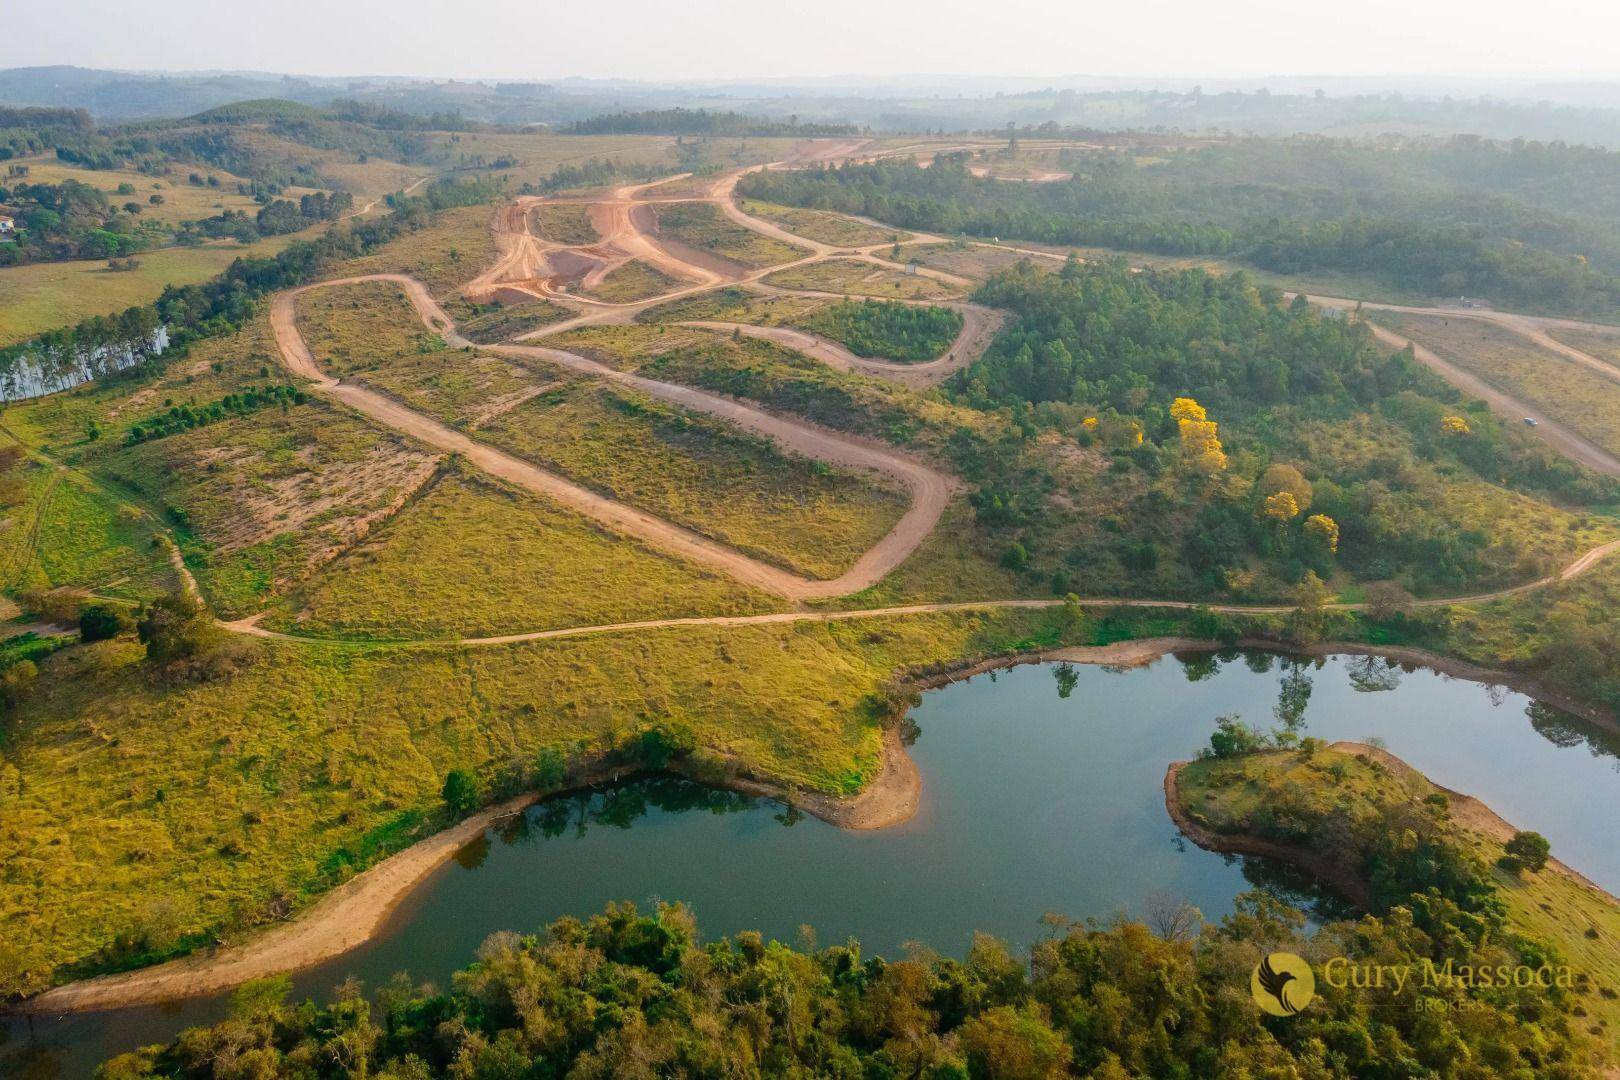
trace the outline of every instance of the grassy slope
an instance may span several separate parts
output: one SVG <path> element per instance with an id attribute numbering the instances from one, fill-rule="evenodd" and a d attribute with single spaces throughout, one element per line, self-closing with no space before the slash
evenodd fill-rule
<path id="1" fill-rule="evenodd" d="M 798 248 L 740 226 L 725 217 L 718 206 L 704 202 L 658 204 L 656 210 L 659 233 L 748 267 L 759 268 L 791 261 L 809 254 L 806 249 Z"/>
<path id="2" fill-rule="evenodd" d="M 934 616 L 840 625 L 671 630 L 483 649 L 383 649 L 267 643 L 265 658 L 230 681 L 173 688 L 153 679 L 130 644 L 114 642 L 59 653 L 47 663 L 42 688 L 18 718 L 18 736 L 0 772 L 0 855 L 8 886 L 0 894 L 0 970 L 12 985 L 40 986 L 108 948 L 119 933 L 143 944 L 122 954 L 158 957 L 305 901 L 364 863 L 437 827 L 440 784 L 450 767 L 496 770 L 513 760 L 528 762 L 541 747 L 596 749 L 618 744 L 652 721 L 684 723 L 703 745 L 734 755 L 750 769 L 817 791 L 851 791 L 877 767 L 878 734 L 862 702 L 894 668 L 1007 646 L 1043 626 L 1044 614 L 998 617 Z"/>
<path id="3" fill-rule="evenodd" d="M 904 500 L 885 485 L 777 452 L 769 442 L 742 435 L 722 422 L 585 381 L 571 381 L 482 424 L 480 438 L 604 492 L 774 562 L 811 574 L 834 577 L 891 528 L 904 511 Z M 300 322 L 316 356 L 334 375 L 358 376 L 416 407 L 455 423 L 475 418 L 494 401 L 556 379 L 559 370 L 545 367 L 531 373 L 497 360 L 445 348 L 437 337 L 423 329 L 397 287 L 390 283 L 362 283 L 309 293 L 300 300 Z"/>
<path id="4" fill-rule="evenodd" d="M 1544 409 L 1548 415 L 1608 450 L 1620 452 L 1620 385 L 1525 340 L 1506 329 L 1481 320 L 1371 312 L 1373 318 L 1426 345 L 1445 358 L 1468 368 L 1498 387 Z"/>
<path id="5" fill-rule="evenodd" d="M 582 483 L 774 563 L 814 576 L 835 577 L 893 527 L 905 510 L 905 497 L 885 482 L 780 453 L 770 443 L 741 433 L 721 422 L 628 392 L 576 382 L 538 397 L 487 424 L 481 437 L 518 455 L 555 468 Z"/>
<path id="6" fill-rule="evenodd" d="M 730 580 L 602 530 L 549 501 L 474 474 L 448 476 L 314 578 L 273 612 L 263 625 L 307 635 L 370 638 L 488 636 L 576 625 L 672 617 L 751 613 L 775 610 L 779 604 Z"/>
<path id="7" fill-rule="evenodd" d="M 597 287 L 590 290 L 581 290 L 585 295 L 609 302 L 620 303 L 634 302 L 667 293 L 681 285 L 680 281 L 659 271 L 656 267 L 639 260 L 634 260 L 608 273 Z"/>
<path id="8" fill-rule="evenodd" d="M 1194 761 L 1183 770 L 1179 784 L 1182 806 L 1201 823 L 1221 833 L 1251 833 L 1255 821 L 1276 806 L 1306 807 L 1300 812 L 1309 818 L 1343 817 L 1352 820 L 1373 818 L 1385 805 L 1416 804 L 1438 789 L 1415 772 L 1396 773 L 1366 758 L 1326 749 L 1309 757 L 1293 752 L 1270 752 L 1222 761 Z M 1495 865 L 1502 854 L 1502 842 L 1452 815 L 1447 829 L 1454 840 L 1485 864 L 1513 923 L 1519 930 L 1554 944 L 1577 970 L 1588 973 L 1600 987 L 1620 988 L 1620 903 L 1598 890 L 1552 870 L 1516 876 Z M 1592 993 L 1584 999 L 1587 1008 L 1609 1025 L 1620 1022 L 1620 999 Z"/>

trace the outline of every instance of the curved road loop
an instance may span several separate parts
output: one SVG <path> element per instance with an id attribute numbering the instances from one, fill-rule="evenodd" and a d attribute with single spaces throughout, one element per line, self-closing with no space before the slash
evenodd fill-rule
<path id="1" fill-rule="evenodd" d="M 833 580 L 808 579 L 772 566 L 656 516 L 608 498 L 472 438 L 377 391 L 330 377 L 319 366 L 297 326 L 296 301 L 300 295 L 318 289 L 369 281 L 387 281 L 401 286 L 426 326 L 454 347 L 476 347 L 456 332 L 452 321 L 419 281 L 402 274 L 376 274 L 331 280 L 277 294 L 271 309 L 272 328 L 283 363 L 290 371 L 314 383 L 314 388 L 385 425 L 429 445 L 461 455 L 483 471 L 557 501 L 613 529 L 726 573 L 743 583 L 795 600 L 843 596 L 873 585 L 907 558 L 932 530 L 949 499 L 953 485 L 945 475 L 887 448 L 853 441 L 805 423 L 770 414 L 728 398 L 619 371 L 582 356 L 560 350 L 526 346 L 483 346 L 484 351 L 546 362 L 619 383 L 683 407 L 712 414 L 770 440 L 789 452 L 847 467 L 877 471 L 901 482 L 910 492 L 911 504 L 897 525 L 846 572 Z"/>

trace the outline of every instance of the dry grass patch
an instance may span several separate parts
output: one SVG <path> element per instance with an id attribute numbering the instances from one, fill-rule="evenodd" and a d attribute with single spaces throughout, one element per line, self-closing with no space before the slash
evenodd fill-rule
<path id="1" fill-rule="evenodd" d="M 304 293 L 298 300 L 299 327 L 317 360 L 330 374 L 363 382 L 454 425 L 463 427 L 488 412 L 494 403 L 531 388 L 537 380 L 527 372 L 507 361 L 466 349 L 449 349 L 438 334 L 425 329 L 401 287 L 392 282 L 362 282 Z"/>
<path id="2" fill-rule="evenodd" d="M 904 242 L 911 235 L 901 230 L 877 226 L 839 214 L 822 211 L 789 207 L 745 198 L 738 201 L 740 206 L 748 214 L 776 224 L 796 235 L 822 243 L 843 247 L 863 247 L 878 244 Z"/>
<path id="3" fill-rule="evenodd" d="M 491 230 L 492 206 L 475 205 L 445 210 L 435 214 L 428 225 L 405 234 L 369 254 L 343 263 L 333 268 L 327 276 L 335 278 L 374 273 L 403 273 L 422 281 L 434 296 L 441 299 L 455 295 L 462 285 L 474 278 L 496 259 L 496 251 Z"/>
<path id="4" fill-rule="evenodd" d="M 883 298 L 933 299 L 961 295 L 959 291 L 933 278 L 908 274 L 861 260 L 851 259 L 833 259 L 781 270 L 765 278 L 763 283 L 779 287 Z"/>
<path id="5" fill-rule="evenodd" d="M 665 294 L 679 287 L 684 283 L 662 272 L 650 264 L 640 260 L 633 260 L 609 272 L 593 289 L 579 291 L 584 295 L 611 303 L 629 303 Z"/>
<path id="6" fill-rule="evenodd" d="M 524 403 L 483 427 L 480 438 L 555 470 L 620 501 L 637 506 L 779 566 L 820 579 L 836 577 L 891 529 L 907 507 L 904 494 L 883 478 L 846 471 L 780 452 L 768 441 L 739 432 L 723 422 L 592 381 L 576 380 Z"/>
<path id="7" fill-rule="evenodd" d="M 686 563 L 596 526 L 550 501 L 476 474 L 454 472 L 435 484 L 381 528 L 310 580 L 271 614 L 266 626 L 309 635 L 372 639 L 489 636 L 562 627 L 672 617 L 754 613 L 779 608 L 774 598 L 743 588 L 723 575 Z"/>
<path id="8" fill-rule="evenodd" d="M 531 210 L 534 231 L 546 239 L 559 244 L 574 246 L 593 244 L 600 238 L 591 221 L 588 206 L 581 204 L 555 203 L 542 202 Z"/>
<path id="9" fill-rule="evenodd" d="M 401 437 L 373 427 L 341 409 L 313 400 L 285 411 L 267 410 L 120 449 L 98 461 L 98 470 L 163 509 L 206 596 L 223 615 L 238 616 L 256 611 L 315 567 L 336 555 L 396 510 L 432 474 L 439 458 Z"/>

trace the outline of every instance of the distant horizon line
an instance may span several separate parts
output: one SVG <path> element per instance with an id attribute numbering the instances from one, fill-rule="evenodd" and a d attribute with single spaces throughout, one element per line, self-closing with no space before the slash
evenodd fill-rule
<path id="1" fill-rule="evenodd" d="M 863 85 L 869 87 L 900 87 L 919 82 L 1020 84 L 1031 88 L 1080 89 L 1063 83 L 1109 83 L 1123 89 L 1169 89 L 1167 82 L 1192 87 L 1208 83 L 1228 90 L 1268 89 L 1270 83 L 1370 83 L 1591 86 L 1620 86 L 1620 74 L 1605 76 L 1391 72 L 1381 73 L 1273 73 L 1261 75 L 1053 73 L 1049 74 L 917 72 L 899 73 L 847 73 L 816 75 L 733 75 L 714 77 L 680 76 L 651 78 L 611 75 L 560 74 L 551 76 L 528 75 L 355 72 L 328 74 L 304 71 L 251 68 L 121 68 L 62 62 L 0 65 L 0 75 L 57 68 L 129 76 L 206 78 L 211 77 L 261 77 L 335 82 L 372 81 L 432 83 L 554 85 L 562 83 L 593 83 L 659 87 L 803 86 L 825 84 Z"/>

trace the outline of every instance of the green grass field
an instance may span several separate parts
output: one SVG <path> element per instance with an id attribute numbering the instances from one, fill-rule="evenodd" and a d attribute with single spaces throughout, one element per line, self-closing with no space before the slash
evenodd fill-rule
<path id="1" fill-rule="evenodd" d="M 719 207 L 707 202 L 676 202 L 656 205 L 658 235 L 668 237 L 750 268 L 761 268 L 791 261 L 808 255 L 809 251 L 789 245 L 736 224 L 725 217 Z"/>
<path id="2" fill-rule="evenodd" d="M 1554 339 L 1583 351 L 1601 360 L 1620 367 L 1620 331 L 1605 332 L 1568 328 L 1551 328 L 1548 332 Z"/>
<path id="3" fill-rule="evenodd" d="M 1608 450 L 1620 452 L 1620 384 L 1525 340 L 1507 329 L 1481 320 L 1373 312 L 1372 317 L 1436 351 L 1439 355 L 1470 370 L 1501 389 L 1543 409 L 1547 415 Z"/>
<path id="4" fill-rule="evenodd" d="M 773 597 L 751 592 L 725 576 L 689 564 L 599 528 L 566 508 L 472 472 L 449 474 L 350 551 L 320 571 L 273 612 L 266 626 L 307 635 L 378 639 L 500 635 L 574 625 L 702 615 L 755 613 L 780 607 Z"/>
<path id="5" fill-rule="evenodd" d="M 231 242 L 192 247 L 171 247 L 142 252 L 135 257 L 140 266 L 132 271 L 110 271 L 104 260 L 82 260 L 0 268 L 0 347 L 20 342 L 47 330 L 72 324 L 89 317 L 113 314 L 157 299 L 165 286 L 195 284 L 216 276 L 239 257 L 274 254 L 298 237 L 294 235 L 264 239 L 248 247 Z"/>

